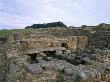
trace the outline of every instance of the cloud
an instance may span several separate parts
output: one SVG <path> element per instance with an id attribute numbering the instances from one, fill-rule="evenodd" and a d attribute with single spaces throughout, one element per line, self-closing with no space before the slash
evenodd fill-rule
<path id="1" fill-rule="evenodd" d="M 5 28 L 5 26 L 11 28 L 10 26 L 12 26 L 16 28 L 23 28 L 28 25 L 30 25 L 34 23 L 43 23 L 57 21 L 63 21 L 65 24 L 70 25 L 80 26 L 84 24 L 91 25 L 97 24 L 103 22 L 110 23 L 110 15 L 109 17 L 110 12 L 109 11 L 110 7 L 109 5 L 110 1 L 108 0 L 9 0 L 11 1 L 4 0 L 0 0 L 0 29 Z"/>

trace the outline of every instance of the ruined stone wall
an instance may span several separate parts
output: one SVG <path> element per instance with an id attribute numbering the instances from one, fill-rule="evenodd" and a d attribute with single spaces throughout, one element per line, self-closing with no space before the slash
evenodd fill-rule
<path id="1" fill-rule="evenodd" d="M 50 28 L 48 29 L 38 29 L 34 31 L 27 33 L 14 33 L 9 37 L 8 41 L 11 42 L 16 42 L 20 43 L 22 51 L 23 50 L 35 48 L 41 48 L 56 47 L 61 47 L 62 43 L 66 43 L 68 45 L 68 49 L 72 51 L 73 52 L 80 51 L 84 50 L 85 47 L 88 43 L 88 37 L 84 34 L 86 36 L 81 36 L 83 35 L 84 31 L 83 33 L 81 29 L 79 31 L 79 29 L 63 28 Z M 81 34 L 82 32 L 82 35 Z"/>
<path id="2" fill-rule="evenodd" d="M 86 46 L 90 45 L 93 46 L 95 45 L 97 47 L 105 45 L 105 42 L 108 47 L 110 43 L 109 34 L 110 33 L 93 33 L 91 36 L 86 33 L 80 29 L 82 31 L 78 31 L 78 29 L 77 29 L 73 31 L 73 29 L 63 29 L 63 30 L 59 28 L 60 29 L 39 29 L 35 31 L 27 33 L 13 33 L 10 37 L 9 35 L 8 41 L 7 43 L 11 45 L 4 45 L 8 47 L 9 48 L 5 48 L 5 50 L 1 50 L 7 54 L 1 54 L 0 52 L 0 77 L 3 77 L 2 79 L 0 78 L 0 82 L 5 82 L 4 78 L 5 80 L 7 77 L 7 82 L 52 82 L 56 81 L 61 82 L 100 82 L 104 81 L 105 82 L 109 82 L 110 80 L 110 50 L 106 50 L 96 49 L 89 51 L 82 53 L 85 48 L 89 48 Z M 37 59 L 33 61 L 34 63 L 29 62 L 29 54 L 24 54 L 23 52 L 28 49 L 40 48 L 57 47 L 61 47 L 62 45 L 62 43 L 64 43 L 68 45 L 68 46 L 67 50 L 71 50 L 72 54 L 67 52 L 66 49 L 64 52 L 66 53 L 62 53 L 62 51 L 53 53 L 52 55 L 55 55 L 55 57 L 51 56 L 49 56 L 42 57 L 42 53 L 37 54 L 33 52 L 31 55 L 39 55 L 39 56 L 34 58 Z M 8 62 L 4 61 L 6 59 L 7 61 L 7 59 L 11 61 L 9 61 L 8 72 L 6 70 L 8 69 L 4 67 L 7 63 Z M 78 53 L 77 55 L 77 52 L 82 52 L 80 54 Z M 72 53 L 76 52 L 75 54 Z M 37 61 L 39 62 L 34 62 Z M 101 42 L 102 40 L 102 44 Z"/>
<path id="3" fill-rule="evenodd" d="M 0 82 L 6 82 L 6 78 L 7 74 L 6 75 L 8 68 L 7 64 L 8 62 L 6 55 L 4 51 L 1 51 L 2 50 L 4 50 L 0 48 L 1 49 L 0 51 Z"/>
<path id="4" fill-rule="evenodd" d="M 15 41 L 20 40 L 32 38 L 33 39 L 37 39 L 35 38 L 39 39 L 37 38 L 50 37 L 48 38 L 52 37 L 50 38 L 54 37 L 58 37 L 62 38 L 63 36 L 63 38 L 73 36 L 86 36 L 90 33 L 89 32 L 88 30 L 80 29 L 76 29 L 72 28 L 74 29 L 70 28 L 47 28 L 49 29 L 45 28 L 46 29 L 36 29 L 29 32 L 24 33 L 26 32 L 23 33 L 19 32 L 14 33 L 9 36 L 8 37 L 8 38 L 10 41 L 15 40 Z"/>
<path id="5" fill-rule="evenodd" d="M 106 48 L 110 48 L 110 31 L 104 30 L 102 31 L 97 31 L 96 33 L 89 35 L 89 45 L 95 46 L 97 48 L 101 48 L 102 49 Z"/>
<path id="6" fill-rule="evenodd" d="M 50 38 L 44 38 L 33 40 L 35 39 L 20 41 L 21 47 L 23 50 L 38 48 L 42 48 L 55 47 L 62 47 L 63 42 L 64 43 L 68 45 L 68 49 L 72 51 L 73 52 L 80 51 L 78 50 L 83 50 L 87 44 L 88 42 L 88 38 L 85 36 L 72 36 L 74 37 L 60 38 L 52 38 L 54 39 Z"/>

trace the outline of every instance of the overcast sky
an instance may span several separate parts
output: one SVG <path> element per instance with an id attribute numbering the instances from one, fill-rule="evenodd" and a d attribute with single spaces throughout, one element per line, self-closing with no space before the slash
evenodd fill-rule
<path id="1" fill-rule="evenodd" d="M 50 22 L 61 21 L 65 23 L 66 25 L 71 26 L 78 26 L 86 24 L 87 25 L 96 25 L 103 22 L 106 23 L 110 23 L 110 0 L 0 0 L 0 29 L 19 29 L 23 28 L 28 25 L 32 25 L 34 23 L 45 23 Z"/>

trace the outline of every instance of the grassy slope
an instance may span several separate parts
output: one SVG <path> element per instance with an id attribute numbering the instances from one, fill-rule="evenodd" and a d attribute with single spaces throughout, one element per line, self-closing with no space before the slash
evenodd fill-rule
<path id="1" fill-rule="evenodd" d="M 31 29 L 15 29 L 11 30 L 0 30 L 0 37 L 4 37 L 8 34 L 10 34 L 14 32 L 28 32 L 33 30 Z"/>

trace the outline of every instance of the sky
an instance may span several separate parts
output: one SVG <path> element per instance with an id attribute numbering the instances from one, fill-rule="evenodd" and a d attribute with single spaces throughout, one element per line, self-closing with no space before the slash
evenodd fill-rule
<path id="1" fill-rule="evenodd" d="M 55 22 L 60 21 L 64 22 L 66 25 L 71 26 L 91 25 L 96 25 L 100 23 L 110 23 L 110 0 L 0 0 L 0 29 L 21 29 L 25 27 L 36 23 L 36 24 L 41 23 Z"/>

